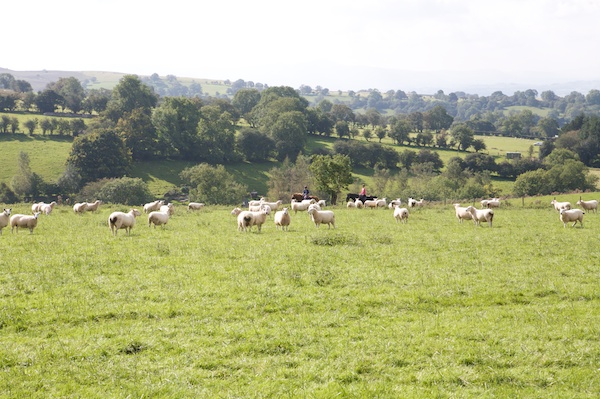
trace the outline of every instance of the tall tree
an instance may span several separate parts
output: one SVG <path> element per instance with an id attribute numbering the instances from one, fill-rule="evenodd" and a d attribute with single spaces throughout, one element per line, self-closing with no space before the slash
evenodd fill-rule
<path id="1" fill-rule="evenodd" d="M 311 162 L 310 169 L 315 179 L 317 185 L 317 189 L 329 193 L 332 205 L 336 204 L 338 194 L 343 190 L 347 190 L 349 185 L 353 182 L 351 161 L 349 157 L 344 155 L 337 154 L 333 156 L 323 155 L 316 155 Z"/>
<path id="2" fill-rule="evenodd" d="M 158 151 L 158 136 L 150 116 L 142 110 L 138 108 L 129 113 L 124 114 L 117 123 L 116 130 L 124 141 L 126 146 L 130 150 L 134 161 L 150 160 L 154 157 Z"/>
<path id="3" fill-rule="evenodd" d="M 61 78 L 56 82 L 48 84 L 47 88 L 56 91 L 63 99 L 63 106 L 71 110 L 72 112 L 77 113 L 81 111 L 83 107 L 83 101 L 85 98 L 85 92 L 79 80 L 74 77 L 67 78 Z"/>
<path id="4" fill-rule="evenodd" d="M 140 79 L 137 75 L 125 75 L 119 82 L 112 91 L 111 99 L 107 102 L 107 107 L 104 113 L 106 117 L 116 123 L 121 116 L 126 113 L 131 113 L 134 109 L 139 108 L 150 114 L 152 109 L 156 106 L 158 99 L 152 88 L 142 83 Z"/>
<path id="5" fill-rule="evenodd" d="M 202 103 L 197 99 L 193 99 L 178 97 L 167 97 L 154 111 L 152 115 L 152 123 L 156 129 L 160 144 L 162 155 L 169 157 L 173 157 L 188 160 L 199 160 L 198 156 L 199 150 L 198 127 L 202 114 L 200 110 Z"/>

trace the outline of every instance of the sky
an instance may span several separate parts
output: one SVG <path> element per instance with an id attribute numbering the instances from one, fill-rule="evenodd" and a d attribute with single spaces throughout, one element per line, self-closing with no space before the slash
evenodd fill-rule
<path id="1" fill-rule="evenodd" d="M 305 0 L 298 2 L 275 0 L 162 1 L 152 0 L 33 0 L 23 1 L 9 0 L 2 4 L 2 52 L 0 67 L 18 71 L 44 70 L 105 71 L 149 75 L 153 74 L 221 80 L 242 80 L 298 88 L 302 85 L 319 86 L 333 90 L 360 90 L 365 89 L 417 91 L 476 91 L 475 87 L 506 86 L 505 93 L 512 94 L 510 88 L 521 85 L 541 91 L 564 84 L 593 80 L 600 89 L 600 0 Z"/>

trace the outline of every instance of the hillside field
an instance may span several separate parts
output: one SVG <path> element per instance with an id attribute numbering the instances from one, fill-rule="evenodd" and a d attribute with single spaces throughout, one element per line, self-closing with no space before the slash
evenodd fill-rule
<path id="1" fill-rule="evenodd" d="M 98 212 L 76 216 L 69 206 L 58 206 L 49 216 L 41 215 L 35 232 L 2 230 L 0 244 L 5 250 L 0 259 L 0 398 L 90 397 L 132 397 L 279 398 L 283 397 L 488 398 L 508 397 L 597 398 L 600 394 L 600 298 L 599 214 L 587 214 L 582 228 L 563 227 L 547 196 L 503 203 L 496 211 L 493 228 L 458 222 L 451 204 L 429 204 L 423 209 L 411 209 L 408 224 L 395 223 L 390 209 L 360 210 L 335 207 L 336 229 L 316 228 L 305 213 L 293 214 L 289 232 L 277 231 L 270 218 L 261 231 L 239 232 L 230 207 L 209 207 L 191 214 L 181 204 L 165 228 L 149 228 L 142 214 L 129 237 L 121 230 L 115 238 L 107 226 L 108 214 L 127 207 L 102 204 Z M 14 204 L 13 213 L 30 213 L 30 204 Z M 564 195 L 557 199 L 575 202 L 579 195 Z M 600 193 L 589 193 L 583 199 L 598 198 Z"/>
<path id="2" fill-rule="evenodd" d="M 64 171 L 65 163 L 71 149 L 72 137 L 53 135 L 42 136 L 41 134 L 28 135 L 20 134 L 0 134 L 0 143 L 3 155 L 0 159 L 0 181 L 9 184 L 18 170 L 19 152 L 26 151 L 30 158 L 32 171 L 43 177 L 45 181 L 56 182 Z M 173 188 L 181 184 L 179 173 L 185 168 L 193 165 L 193 163 L 180 161 L 157 161 L 155 162 L 142 162 L 133 165 L 131 176 L 141 178 L 148 183 L 153 194 L 160 197 Z M 269 170 L 281 164 L 273 161 L 261 163 L 242 163 L 225 166 L 229 172 L 238 177 L 240 182 L 247 185 L 251 191 L 266 193 Z M 499 159 L 504 158 L 507 152 L 521 152 L 524 156 L 535 141 L 526 139 L 488 136 L 475 136 L 484 139 L 489 149 L 485 151 Z M 447 163 L 450 158 L 456 156 L 464 157 L 469 153 L 427 147 L 405 146 L 392 146 L 398 151 L 411 150 L 415 151 L 426 148 L 439 153 L 442 160 Z M 307 153 L 319 148 L 331 149 L 336 138 L 308 135 Z M 372 169 L 357 168 L 354 172 L 357 181 L 371 182 Z M 501 188 L 503 193 L 511 192 L 512 182 L 499 180 L 493 184 Z M 382 144 L 393 145 L 389 139 L 383 139 Z M 540 147 L 533 147 L 536 157 Z M 356 138 L 364 142 L 363 137 Z"/>

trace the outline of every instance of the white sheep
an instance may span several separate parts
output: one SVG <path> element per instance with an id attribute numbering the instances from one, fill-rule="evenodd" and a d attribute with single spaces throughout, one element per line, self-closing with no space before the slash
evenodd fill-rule
<path id="1" fill-rule="evenodd" d="M 169 217 L 170 216 L 174 215 L 175 209 L 174 210 L 174 205 L 171 203 L 169 203 L 165 205 L 162 205 L 159 209 L 160 212 L 163 212 L 168 213 Z"/>
<path id="2" fill-rule="evenodd" d="M 551 202 L 551 205 L 554 205 L 555 210 L 559 211 L 562 209 L 570 210 L 572 207 L 571 203 L 567 201 L 565 202 L 559 202 L 555 200 L 557 199 L 553 199 Z"/>
<path id="3" fill-rule="evenodd" d="M 356 202 L 351 200 L 347 202 L 347 208 L 356 208 Z"/>
<path id="4" fill-rule="evenodd" d="M 2 229 L 7 226 L 8 226 L 9 222 L 9 217 L 11 214 L 11 208 L 5 209 L 7 208 L 4 208 L 2 213 L 0 213 L 0 236 L 2 233 Z"/>
<path id="5" fill-rule="evenodd" d="M 408 209 L 403 207 L 398 206 L 397 204 L 394 209 L 394 211 L 393 215 L 396 220 L 396 222 L 401 221 L 404 223 L 407 223 L 409 215 Z"/>
<path id="6" fill-rule="evenodd" d="M 313 209 L 320 210 L 318 211 L 322 210 L 321 206 L 317 203 L 313 203 L 315 204 L 310 204 L 308 208 L 308 210 Z"/>
<path id="7" fill-rule="evenodd" d="M 97 200 L 92 203 L 88 202 L 86 202 L 86 206 L 87 204 L 85 211 L 93 212 L 97 211 L 99 207 L 102 202 L 101 200 Z"/>
<path id="8" fill-rule="evenodd" d="M 287 207 L 281 210 L 277 211 L 274 216 L 274 221 L 277 231 L 281 226 L 282 231 L 287 231 L 289 226 L 291 222 L 291 218 Z"/>
<path id="9" fill-rule="evenodd" d="M 295 214 L 299 211 L 307 211 L 309 206 L 314 203 L 316 203 L 317 202 L 313 199 L 309 200 L 303 200 L 299 202 L 293 199 L 292 199 L 291 203 L 291 207 Z"/>
<path id="10" fill-rule="evenodd" d="M 580 206 L 586 211 L 592 211 L 593 213 L 597 213 L 598 205 L 598 201 L 596 200 L 591 200 L 585 201 L 581 199 L 575 203 Z"/>
<path id="11" fill-rule="evenodd" d="M 465 220 L 470 220 L 473 218 L 472 217 L 471 213 L 467 211 L 467 207 L 461 207 L 460 204 L 456 203 L 452 205 L 454 205 L 455 211 L 456 216 L 460 223 L 462 223 L 464 219 Z"/>
<path id="12" fill-rule="evenodd" d="M 33 203 L 31 209 L 33 214 L 37 212 L 41 212 L 40 207 L 46 203 L 43 202 Z"/>
<path id="13" fill-rule="evenodd" d="M 425 203 L 425 201 L 422 197 L 420 200 L 414 202 L 414 206 L 419 207 L 423 207 Z"/>
<path id="14" fill-rule="evenodd" d="M 364 203 L 364 207 L 366 208 L 375 209 L 378 205 L 377 206 L 378 202 L 377 198 L 372 200 L 365 200 Z"/>
<path id="15" fill-rule="evenodd" d="M 326 207 L 326 200 L 320 200 L 316 203 L 322 208 Z"/>
<path id="16" fill-rule="evenodd" d="M 573 227 L 579 222 L 583 229 L 583 217 L 585 213 L 579 209 L 560 209 L 560 214 L 559 218 L 563 224 L 565 228 L 569 222 L 574 222 L 572 226 Z"/>
<path id="17" fill-rule="evenodd" d="M 386 197 L 381 199 L 377 199 L 376 201 L 377 207 L 381 207 L 385 208 L 387 205 Z"/>
<path id="18" fill-rule="evenodd" d="M 360 199 L 356 198 L 355 203 L 356 208 L 359 208 L 360 209 L 364 207 L 364 204 Z"/>
<path id="19" fill-rule="evenodd" d="M 116 236 L 119 229 L 124 229 L 129 236 L 131 230 L 135 224 L 136 217 L 141 215 L 140 211 L 136 209 L 131 209 L 128 213 L 120 212 L 115 212 L 111 213 L 108 219 L 108 224 L 114 236 Z"/>
<path id="20" fill-rule="evenodd" d="M 161 225 L 164 227 L 168 222 L 170 215 L 167 209 L 167 212 L 163 211 L 153 211 L 149 213 L 148 218 L 148 226 L 154 225 L 154 229 L 157 225 Z"/>
<path id="21" fill-rule="evenodd" d="M 311 219 L 317 228 L 320 227 L 320 224 L 327 224 L 328 228 L 335 227 L 335 216 L 333 211 L 327 210 L 322 210 L 320 211 L 314 208 L 308 209 L 308 214 L 310 215 Z"/>
<path id="22" fill-rule="evenodd" d="M 80 203 L 75 203 L 73 207 L 73 210 L 75 214 L 77 214 L 81 215 L 86 211 L 88 204 L 87 202 L 84 202 Z"/>
<path id="23" fill-rule="evenodd" d="M 403 203 L 402 202 L 400 198 L 397 198 L 397 199 L 390 201 L 389 206 L 388 204 L 389 209 L 393 209 L 397 206 L 399 206 Z"/>
<path id="24" fill-rule="evenodd" d="M 49 215 L 57 204 L 55 201 L 53 201 L 49 204 L 42 204 L 39 208 L 39 212 L 46 214 L 44 215 Z"/>
<path id="25" fill-rule="evenodd" d="M 201 210 L 205 205 L 204 203 L 192 202 L 191 201 L 188 205 L 188 211 L 195 210 Z"/>
<path id="26" fill-rule="evenodd" d="M 407 201 L 408 206 L 409 208 L 414 207 L 416 206 L 417 200 L 416 200 L 411 197 L 409 197 Z"/>
<path id="27" fill-rule="evenodd" d="M 498 208 L 500 205 L 500 200 L 497 198 L 493 198 L 491 199 L 485 199 L 480 201 L 481 207 L 484 208 Z"/>
<path id="28" fill-rule="evenodd" d="M 163 204 L 164 206 L 164 201 L 162 200 L 155 200 L 155 201 L 148 203 L 146 203 L 143 207 L 144 213 L 149 213 L 153 211 L 158 211 Z"/>
<path id="29" fill-rule="evenodd" d="M 492 227 L 492 223 L 494 215 L 493 209 L 485 209 L 479 210 L 473 207 L 474 206 L 470 206 L 466 208 L 467 212 L 471 213 L 473 221 L 476 226 L 480 226 L 480 222 L 488 222 L 489 227 Z"/>
<path id="30" fill-rule="evenodd" d="M 270 207 L 271 211 L 277 211 L 282 204 L 282 202 L 283 201 L 279 200 L 275 202 L 273 202 L 261 201 L 261 205 L 266 205 Z"/>
<path id="31" fill-rule="evenodd" d="M 268 214 L 270 208 L 265 207 L 258 212 L 246 211 L 240 211 L 237 217 L 238 223 L 238 230 L 245 231 L 251 230 L 252 226 L 256 225 L 260 233 L 262 225 L 266 221 L 266 217 Z"/>
<path id="32" fill-rule="evenodd" d="M 17 234 L 19 228 L 28 228 L 31 234 L 33 233 L 33 229 L 37 226 L 38 218 L 41 212 L 37 211 L 39 212 L 35 212 L 33 216 L 31 215 L 16 214 L 11 216 L 10 221 L 11 228 L 11 232 L 14 232 L 15 226 Z"/>

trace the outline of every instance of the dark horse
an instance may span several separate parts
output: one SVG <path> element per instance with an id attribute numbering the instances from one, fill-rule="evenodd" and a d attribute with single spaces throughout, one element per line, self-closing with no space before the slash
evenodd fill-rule
<path id="1" fill-rule="evenodd" d="M 360 194 L 348 193 L 346 198 L 346 202 L 351 201 L 356 201 L 354 200 L 359 199 L 363 202 L 366 200 L 372 200 L 378 198 L 375 196 L 364 196 L 364 198 L 360 198 Z"/>
<path id="2" fill-rule="evenodd" d="M 301 193 L 293 193 L 291 197 L 291 199 L 298 201 L 296 202 L 301 202 L 304 198 L 303 194 Z M 318 202 L 319 200 L 320 199 L 316 196 L 311 196 L 313 195 L 309 196 L 308 195 L 308 199 L 313 199 Z"/>

